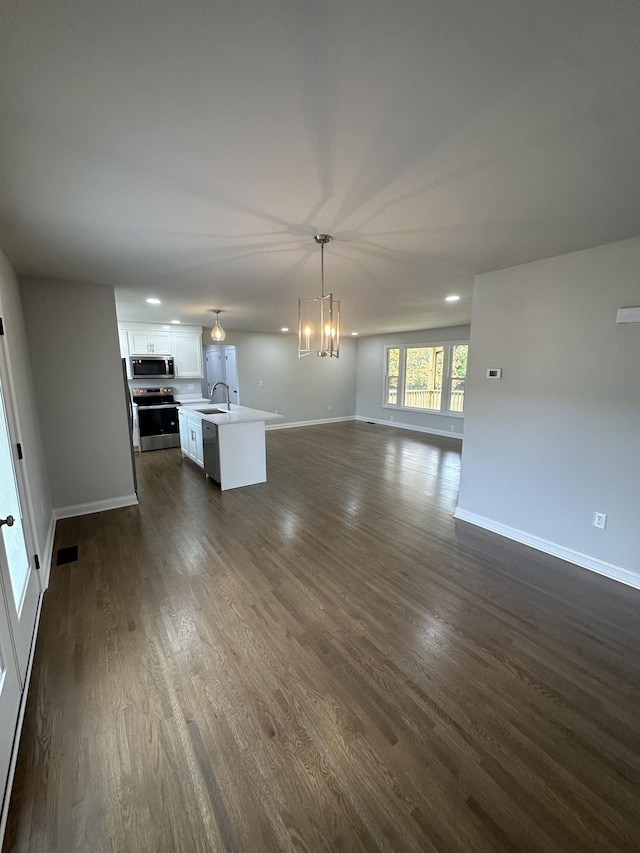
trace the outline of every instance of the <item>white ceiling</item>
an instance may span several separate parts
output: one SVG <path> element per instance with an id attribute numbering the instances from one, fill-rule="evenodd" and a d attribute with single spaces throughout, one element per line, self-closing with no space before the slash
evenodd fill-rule
<path id="1" fill-rule="evenodd" d="M 343 332 L 368 333 L 459 324 L 470 319 L 472 274 L 640 235 L 640 61 L 640 3 L 621 0 L 537 0 L 533 3 L 498 0 L 235 0 L 229 3 L 186 0 L 12 0 L 4 5 L 0 42 L 0 116 L 2 123 L 0 245 L 20 273 L 97 281 L 115 286 L 120 319 L 212 323 L 208 309 L 221 308 L 224 327 L 272 331 L 296 323 L 298 297 L 319 293 L 320 255 L 312 235 L 326 231 L 335 237 L 325 250 L 326 284 L 342 302 Z M 445 305 L 443 298 L 453 291 L 463 296 L 457 305 Z M 152 294 L 164 302 L 154 310 L 143 301 Z"/>

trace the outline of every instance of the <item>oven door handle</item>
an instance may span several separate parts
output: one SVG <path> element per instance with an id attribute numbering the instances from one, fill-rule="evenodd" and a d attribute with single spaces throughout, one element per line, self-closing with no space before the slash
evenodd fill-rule
<path id="1" fill-rule="evenodd" d="M 151 410 L 164 409 L 176 409 L 177 411 L 177 406 L 174 404 L 164 404 L 148 406 L 137 404 L 139 411 Z"/>

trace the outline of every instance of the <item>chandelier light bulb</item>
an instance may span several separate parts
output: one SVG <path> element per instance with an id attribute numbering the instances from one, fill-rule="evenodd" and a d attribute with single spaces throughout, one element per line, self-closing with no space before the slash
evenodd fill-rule
<path id="1" fill-rule="evenodd" d="M 214 313 L 216 314 L 216 318 L 215 323 L 211 331 L 211 337 L 213 341 L 217 343 L 221 342 L 225 340 L 226 334 L 224 330 L 221 326 L 219 322 L 219 316 L 220 310 L 214 309 Z"/>

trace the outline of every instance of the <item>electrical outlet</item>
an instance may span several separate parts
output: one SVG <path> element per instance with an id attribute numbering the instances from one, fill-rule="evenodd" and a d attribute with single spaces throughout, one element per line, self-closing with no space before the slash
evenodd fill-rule
<path id="1" fill-rule="evenodd" d="M 455 432 L 455 426 L 453 425 L 450 426 L 450 431 L 453 432 Z"/>
<path id="2" fill-rule="evenodd" d="M 331 411 L 332 410 L 332 406 L 330 403 L 327 408 L 328 408 L 328 411 Z"/>
<path id="3" fill-rule="evenodd" d="M 390 415 L 390 421 L 394 421 L 394 416 L 392 415 Z"/>
<path id="4" fill-rule="evenodd" d="M 264 385 L 264 384 L 263 380 L 259 380 L 258 383 L 259 387 L 263 387 Z"/>
<path id="5" fill-rule="evenodd" d="M 187 388 L 189 391 L 193 391 L 195 386 L 194 385 L 193 383 L 189 383 L 187 386 Z"/>
<path id="6" fill-rule="evenodd" d="M 607 514 L 601 512 L 595 511 L 593 517 L 593 526 L 599 529 L 605 530 L 606 526 L 607 518 Z"/>

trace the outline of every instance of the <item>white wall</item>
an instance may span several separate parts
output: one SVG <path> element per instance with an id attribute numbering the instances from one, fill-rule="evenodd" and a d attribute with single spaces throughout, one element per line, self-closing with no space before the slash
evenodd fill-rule
<path id="1" fill-rule="evenodd" d="M 390 422 L 392 417 L 395 426 L 399 424 L 438 434 L 443 433 L 460 437 L 464 429 L 464 418 L 453 416 L 428 413 L 419 413 L 383 407 L 385 360 L 385 347 L 406 344 L 427 344 L 469 340 L 469 326 L 459 326 L 447 328 L 424 330 L 358 338 L 357 375 L 357 393 L 356 412 L 358 417 L 370 420 Z"/>
<path id="2" fill-rule="evenodd" d="M 278 425 L 355 416 L 356 391 L 356 345 L 352 340 L 341 341 L 339 359 L 310 356 L 297 359 L 297 337 L 293 335 L 227 331 L 225 345 L 235 345 L 237 349 L 238 378 L 241 404 L 249 407 L 267 411 L 277 411 L 284 416 Z M 210 329 L 203 329 L 203 341 L 207 339 Z"/>
<path id="3" fill-rule="evenodd" d="M 640 582 L 640 326 L 615 326 L 618 307 L 640 305 L 640 239 L 634 239 L 475 277 L 461 483 L 457 515 L 490 527 L 505 525 L 507 534 L 526 541 L 521 533 L 543 540 L 531 543 L 553 553 L 556 546 L 578 552 L 560 555 L 633 583 Z M 591 525 L 594 509 L 608 514 L 607 530 L 601 532 Z M 500 382 L 484 378 L 487 367 L 503 367 L 504 377 Z"/>
<path id="4" fill-rule="evenodd" d="M 135 500 L 124 387 L 121 367 L 114 295 L 112 287 L 89 283 L 21 278 L 20 285 L 31 358 L 34 366 L 34 380 L 54 508 L 61 512 L 70 507 L 99 508 L 102 501 L 119 505 Z"/>
<path id="5" fill-rule="evenodd" d="M 6 347 L 19 433 L 32 503 L 33 520 L 37 551 L 47 580 L 54 527 L 52 502 L 43 442 L 37 410 L 32 368 L 27 343 L 23 312 L 17 278 L 6 257 L 0 251 L 0 315 L 4 321 Z"/>

